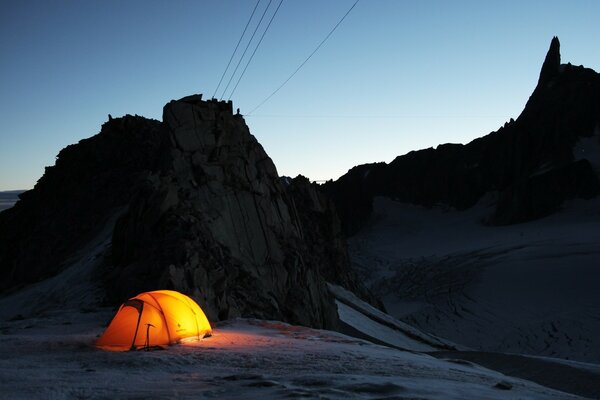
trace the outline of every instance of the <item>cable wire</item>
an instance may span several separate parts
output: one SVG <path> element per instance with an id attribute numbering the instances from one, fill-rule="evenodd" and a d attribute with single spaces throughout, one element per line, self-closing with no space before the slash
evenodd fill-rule
<path id="1" fill-rule="evenodd" d="M 511 116 L 503 115 L 432 115 L 422 114 L 418 115 L 412 114 L 397 115 L 389 114 L 380 115 L 340 114 L 311 114 L 304 115 L 300 114 L 256 114 L 250 115 L 248 114 L 244 117 L 257 118 L 262 118 L 303 119 L 430 119 L 434 118 L 439 119 L 494 119 L 503 118 L 507 119 Z"/>
<path id="2" fill-rule="evenodd" d="M 246 115 L 250 115 L 265 103 L 271 98 L 291 79 L 310 59 L 320 48 L 328 39 L 353 9 L 360 0 L 356 0 L 355 2 L 333 28 L 306 59 L 302 62 L 292 74 L 274 91 Z"/>
<path id="3" fill-rule="evenodd" d="M 214 98 L 220 86 L 233 59 L 242 40 L 252 19 L 259 4 L 261 0 L 258 0 L 244 29 L 238 41 L 226 67 L 212 96 Z"/>
<path id="4" fill-rule="evenodd" d="M 283 0 L 280 0 L 279 4 L 277 7 L 268 24 L 260 39 L 255 48 L 243 70 L 241 74 L 232 91 L 228 97 L 228 101 L 232 97 L 239 84 L 247 69 L 259 47 L 264 37 L 275 17 L 277 13 L 283 2 Z"/>
<path id="5" fill-rule="evenodd" d="M 224 90 L 220 97 L 220 100 L 222 100 L 224 96 L 224 95 L 227 90 L 245 55 L 252 41 L 262 22 L 272 2 L 272 0 L 269 0 L 269 2 L 262 15 L 252 35 L 245 48 L 243 53 L 238 62 Z"/>

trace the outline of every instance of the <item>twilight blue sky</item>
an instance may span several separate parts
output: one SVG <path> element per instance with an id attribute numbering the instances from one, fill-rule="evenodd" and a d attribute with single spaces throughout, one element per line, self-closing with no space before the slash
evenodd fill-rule
<path id="1" fill-rule="evenodd" d="M 600 1 L 527 1 L 445 1 L 361 0 L 331 38 L 280 92 L 246 119 L 250 129 L 273 159 L 281 176 L 303 174 L 314 180 L 337 178 L 357 163 L 391 161 L 396 155 L 446 142 L 465 143 L 499 128 L 506 120 L 518 116 L 536 84 L 540 68 L 553 35 L 560 36 L 562 60 L 600 70 L 600 23 Z M 31 188 L 62 147 L 98 133 L 109 112 L 115 117 L 130 113 L 161 119 L 162 107 L 167 101 L 197 92 L 211 97 L 256 0 L 168 1 L 91 1 L 1 1 L 0 11 L 0 190 Z M 308 56 L 355 0 L 285 0 L 234 95 L 234 105 L 246 114 L 272 92 Z M 258 15 L 269 1 L 261 0 Z M 279 0 L 273 0 L 268 18 Z"/>

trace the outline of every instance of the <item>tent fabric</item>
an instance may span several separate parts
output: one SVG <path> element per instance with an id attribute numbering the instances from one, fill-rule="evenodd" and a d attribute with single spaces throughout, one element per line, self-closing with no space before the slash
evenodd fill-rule
<path id="1" fill-rule="evenodd" d="M 123 303 L 105 331 L 96 342 L 96 346 L 108 350 L 125 351 L 173 344 L 187 338 L 201 338 L 212 333 L 211 327 L 204 313 L 195 301 L 187 296 L 178 292 L 169 290 L 157 290 L 159 291 L 144 292 Z"/>

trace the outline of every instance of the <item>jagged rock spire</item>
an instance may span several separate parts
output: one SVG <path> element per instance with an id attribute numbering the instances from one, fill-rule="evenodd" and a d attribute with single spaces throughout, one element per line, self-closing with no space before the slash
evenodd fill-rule
<path id="1" fill-rule="evenodd" d="M 554 36 L 552 40 L 540 73 L 540 76 L 538 82 L 538 86 L 546 83 L 558 74 L 561 60 L 560 53 L 560 43 L 558 37 Z"/>

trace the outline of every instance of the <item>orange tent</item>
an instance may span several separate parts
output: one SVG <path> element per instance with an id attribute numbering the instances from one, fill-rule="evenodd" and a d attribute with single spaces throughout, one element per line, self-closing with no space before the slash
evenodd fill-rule
<path id="1" fill-rule="evenodd" d="M 211 327 L 203 311 L 191 298 L 176 291 L 163 290 L 140 293 L 123 303 L 105 331 L 97 341 L 96 346 L 108 350 L 125 351 L 173 344 L 187 338 L 202 338 L 211 334 Z"/>

